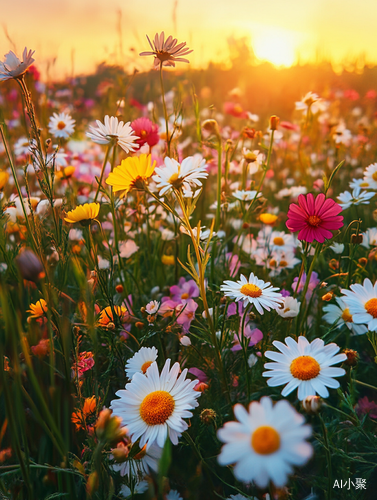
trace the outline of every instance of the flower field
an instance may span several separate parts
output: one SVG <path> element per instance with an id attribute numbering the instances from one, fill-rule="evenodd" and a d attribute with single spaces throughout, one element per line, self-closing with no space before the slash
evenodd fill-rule
<path id="1" fill-rule="evenodd" d="M 278 117 L 274 108 L 263 118 L 248 109 L 238 87 L 223 95 L 221 102 L 211 103 L 212 89 L 174 76 L 181 66 L 189 67 L 190 47 L 163 32 L 148 40 L 137 51 L 152 64 L 148 79 L 153 98 L 138 100 L 127 93 L 138 84 L 138 75 L 100 79 L 92 96 L 85 95 L 85 82 L 77 79 L 64 84 L 40 81 L 37 53 L 25 48 L 23 54 L 7 53 L 0 65 L 0 499 L 18 500 L 83 499 L 230 500 L 255 499 L 327 500 L 376 498 L 377 426 L 377 87 L 360 96 L 355 90 L 333 88 L 322 94 L 311 89 L 288 104 L 290 112 Z"/>

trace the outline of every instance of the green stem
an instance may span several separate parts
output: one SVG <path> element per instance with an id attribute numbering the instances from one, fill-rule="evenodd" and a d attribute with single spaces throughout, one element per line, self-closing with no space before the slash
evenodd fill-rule
<path id="1" fill-rule="evenodd" d="M 163 107 L 165 120 L 166 130 L 167 153 L 167 156 L 170 157 L 170 142 L 168 122 L 168 117 L 165 99 L 165 94 L 163 80 L 162 65 L 162 61 L 160 64 L 160 80 L 162 96 Z"/>
<path id="2" fill-rule="evenodd" d="M 326 455 L 327 459 L 328 473 L 328 483 L 327 500 L 331 500 L 332 494 L 332 471 L 331 454 L 329 446 L 328 434 L 326 426 L 321 416 L 319 415 L 320 420 L 323 433 L 325 448 Z"/>
<path id="3" fill-rule="evenodd" d="M 102 185 L 102 181 L 103 179 L 104 173 L 109 156 L 112 145 L 113 147 L 113 142 L 110 142 L 107 148 L 106 154 L 105 157 L 101 171 L 100 177 L 99 181 L 94 200 L 94 204 L 96 202 Z M 114 149 L 116 149 L 116 145 L 114 143 Z"/>
<path id="4" fill-rule="evenodd" d="M 377 391 L 377 387 L 374 386 L 366 383 L 364 382 L 359 381 L 355 379 L 353 381 L 356 383 Z"/>
<path id="5" fill-rule="evenodd" d="M 222 169 L 222 148 L 221 139 L 222 138 L 218 137 L 218 145 L 217 149 L 218 155 L 218 162 L 217 185 L 217 200 L 216 219 L 215 230 L 217 231 L 220 225 L 221 209 L 221 191 Z"/>

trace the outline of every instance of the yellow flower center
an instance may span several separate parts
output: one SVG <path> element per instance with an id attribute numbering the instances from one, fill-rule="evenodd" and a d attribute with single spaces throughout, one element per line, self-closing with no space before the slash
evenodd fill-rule
<path id="1" fill-rule="evenodd" d="M 280 263 L 280 267 L 286 267 L 288 264 L 288 262 L 284 260 L 281 260 Z"/>
<path id="2" fill-rule="evenodd" d="M 260 426 L 253 432 L 251 440 L 251 444 L 255 452 L 262 455 L 266 455 L 271 454 L 277 451 L 280 447 L 280 436 L 278 432 L 272 427 L 268 426 Z"/>
<path id="3" fill-rule="evenodd" d="M 310 216 L 309 216 L 307 220 L 308 224 L 314 227 L 318 227 L 322 221 L 318 216 L 314 215 Z"/>
<path id="4" fill-rule="evenodd" d="M 377 181 L 377 172 L 374 172 L 372 176 L 373 180 L 376 181 Z"/>
<path id="5" fill-rule="evenodd" d="M 352 322 L 353 320 L 352 316 L 349 311 L 349 308 L 345 308 L 343 311 L 341 318 L 346 322 Z"/>
<path id="6" fill-rule="evenodd" d="M 179 173 L 175 173 L 171 175 L 168 181 L 169 184 L 171 184 L 176 187 L 179 187 L 180 183 L 179 177 Z"/>
<path id="7" fill-rule="evenodd" d="M 377 318 L 377 298 L 372 298 L 366 302 L 364 307 L 368 314 L 372 315 L 374 317 L 372 318 Z"/>
<path id="8" fill-rule="evenodd" d="M 237 113 L 242 113 L 243 111 L 242 107 L 238 104 L 237 103 L 234 107 L 234 111 Z"/>
<path id="9" fill-rule="evenodd" d="M 240 290 L 241 293 L 250 297 L 255 298 L 260 297 L 262 294 L 262 290 L 257 286 L 253 284 L 246 284 L 242 286 Z"/>
<path id="10" fill-rule="evenodd" d="M 57 127 L 59 130 L 63 130 L 66 126 L 66 123 L 62 121 L 60 121 L 59 123 L 58 121 Z"/>
<path id="11" fill-rule="evenodd" d="M 140 133 L 141 137 L 143 137 L 147 136 L 147 132 L 145 130 L 141 130 Z"/>
<path id="12" fill-rule="evenodd" d="M 309 380 L 317 377 L 320 372 L 320 366 L 318 362 L 314 358 L 310 356 L 300 356 L 293 360 L 290 366 L 290 369 L 292 376 L 301 380 Z"/>
<path id="13" fill-rule="evenodd" d="M 188 293 L 184 293 L 181 295 L 181 299 L 185 300 L 189 298 L 189 294 Z"/>
<path id="14" fill-rule="evenodd" d="M 281 237 L 275 237 L 273 241 L 274 245 L 281 246 L 285 245 L 284 244 L 284 239 Z"/>
<path id="15" fill-rule="evenodd" d="M 173 412 L 175 407 L 175 402 L 171 394 L 166 391 L 154 391 L 146 396 L 143 400 L 140 406 L 140 415 L 141 417 L 147 425 L 160 425 L 166 422 Z"/>
<path id="16" fill-rule="evenodd" d="M 153 361 L 149 361 L 145 362 L 141 367 L 141 370 L 143 374 L 145 374 L 148 368 L 151 366 L 152 362 Z"/>
<path id="17" fill-rule="evenodd" d="M 362 182 L 364 183 L 360 183 L 360 187 L 368 187 L 369 185 L 369 183 L 367 182 Z"/>
<path id="18" fill-rule="evenodd" d="M 271 259 L 270 262 L 270 267 L 277 267 L 277 261 L 275 259 Z"/>

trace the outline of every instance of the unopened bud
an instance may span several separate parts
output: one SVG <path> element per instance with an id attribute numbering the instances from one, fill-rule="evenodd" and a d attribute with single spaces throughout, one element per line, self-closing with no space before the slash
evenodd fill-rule
<path id="1" fill-rule="evenodd" d="M 343 353 L 346 354 L 347 358 L 344 362 L 347 366 L 356 366 L 358 362 L 359 356 L 357 351 L 350 349 L 344 349 Z"/>
<path id="2" fill-rule="evenodd" d="M 138 329 L 142 329 L 144 327 L 144 323 L 140 322 L 136 322 L 135 325 Z"/>
<path id="3" fill-rule="evenodd" d="M 45 276 L 43 266 L 40 260 L 32 250 L 26 249 L 17 256 L 15 260 L 18 268 L 23 279 L 34 282 L 36 282 Z"/>
<path id="4" fill-rule="evenodd" d="M 280 118 L 275 115 L 272 115 L 270 118 L 270 130 L 275 130 L 277 129 L 279 124 Z"/>
<path id="5" fill-rule="evenodd" d="M 307 396 L 302 402 L 302 408 L 309 414 L 314 414 L 318 413 L 321 408 L 323 401 L 319 396 Z"/>
<path id="6" fill-rule="evenodd" d="M 203 122 L 202 123 L 202 129 L 206 131 L 214 134 L 219 137 L 221 135 L 220 134 L 217 121 L 213 119 L 208 119 Z"/>
<path id="7" fill-rule="evenodd" d="M 359 259 L 358 262 L 360 266 L 365 267 L 367 265 L 368 261 L 368 259 L 364 257 L 363 257 Z"/>
<path id="8" fill-rule="evenodd" d="M 208 389 L 209 385 L 204 382 L 198 382 L 198 383 L 194 388 L 194 390 L 201 393 Z"/>
<path id="9" fill-rule="evenodd" d="M 333 292 L 330 292 L 326 293 L 326 294 L 322 296 L 322 300 L 327 302 L 331 300 L 333 298 L 334 294 Z"/>
<path id="10" fill-rule="evenodd" d="M 191 341 L 189 337 L 188 336 L 184 336 L 180 338 L 180 342 L 182 345 L 187 347 L 191 345 Z"/>
<path id="11" fill-rule="evenodd" d="M 123 285 L 119 284 L 117 285 L 116 285 L 115 289 L 117 293 L 123 293 L 124 287 L 123 289 Z"/>
<path id="12" fill-rule="evenodd" d="M 111 452 L 116 462 L 119 463 L 123 462 L 127 459 L 129 452 L 129 448 L 122 442 L 117 443 L 117 447 L 112 449 Z"/>
<path id="13" fill-rule="evenodd" d="M 110 330 L 114 330 L 115 328 L 115 324 L 113 322 L 109 322 L 106 326 L 106 328 Z"/>
<path id="14" fill-rule="evenodd" d="M 351 243 L 354 244 L 361 244 L 363 241 L 363 235 L 361 234 L 352 234 L 351 237 Z"/>
<path id="15" fill-rule="evenodd" d="M 204 424 L 209 425 L 215 421 L 217 417 L 217 413 L 212 409 L 205 409 L 201 411 L 200 418 L 201 420 Z"/>
<path id="16" fill-rule="evenodd" d="M 127 430 L 124 426 L 122 429 L 121 424 L 122 420 L 116 416 L 112 416 L 112 413 L 110 409 L 105 409 L 100 412 L 97 421 L 95 425 L 96 434 L 99 439 L 105 441 L 112 442 L 121 440 L 127 433 Z"/>
<path id="17" fill-rule="evenodd" d="M 335 270 L 339 269 L 339 261 L 338 261 L 335 259 L 331 259 L 329 263 L 329 265 L 330 269 Z"/>

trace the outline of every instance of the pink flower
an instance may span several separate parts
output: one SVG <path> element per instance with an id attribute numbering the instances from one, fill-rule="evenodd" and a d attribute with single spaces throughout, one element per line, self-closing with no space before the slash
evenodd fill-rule
<path id="1" fill-rule="evenodd" d="M 133 121 L 131 124 L 132 129 L 135 131 L 135 135 L 140 138 L 135 141 L 140 147 L 147 143 L 151 147 L 155 145 L 159 142 L 158 125 L 153 123 L 149 118 L 144 117 L 140 117 Z"/>
<path id="2" fill-rule="evenodd" d="M 298 205 L 292 203 L 289 208 L 288 215 L 288 219 L 286 223 L 287 228 L 292 232 L 299 232 L 298 239 L 308 242 L 312 242 L 315 240 L 322 244 L 326 239 L 332 238 L 332 231 L 339 229 L 343 226 L 343 216 L 338 215 L 342 210 L 341 206 L 330 198 L 326 199 L 325 195 L 321 192 L 315 199 L 312 193 L 305 195 L 299 195 L 298 200 Z"/>
<path id="3" fill-rule="evenodd" d="M 312 295 L 314 290 L 320 282 L 318 278 L 318 273 L 314 272 L 313 272 L 310 278 L 308 289 L 306 296 L 306 300 L 309 301 Z M 304 272 L 301 277 L 300 283 L 299 283 L 297 291 L 299 294 L 302 290 L 303 291 L 306 281 L 307 276 Z M 296 291 L 298 279 L 298 277 L 297 277 L 293 279 L 292 287 L 293 291 Z"/>
<path id="4" fill-rule="evenodd" d="M 199 296 L 199 289 L 194 280 L 190 280 L 186 282 L 185 278 L 182 276 L 179 280 L 178 285 L 173 285 L 170 289 L 171 300 L 179 304 L 184 304 L 188 299 L 195 298 Z"/>
<path id="5" fill-rule="evenodd" d="M 177 324 L 182 325 L 184 331 L 187 333 L 189 330 L 191 323 L 195 318 L 195 312 L 198 306 L 198 304 L 191 299 L 188 299 L 185 304 L 181 304 L 176 307 L 177 319 Z"/>
<path id="6" fill-rule="evenodd" d="M 367 397 L 366 396 L 360 399 L 359 400 L 356 409 L 357 414 L 360 416 L 364 414 L 369 414 L 370 419 L 371 418 L 377 418 L 377 405 L 374 401 L 369 401 Z"/>
<path id="7" fill-rule="evenodd" d="M 242 118 L 248 118 L 248 116 L 247 112 L 243 110 L 242 106 L 238 103 L 230 102 L 225 102 L 223 107 L 224 109 L 224 113 L 229 114 L 235 117 Z"/>
<path id="8" fill-rule="evenodd" d="M 249 342 L 248 346 L 250 347 L 255 345 L 263 339 L 263 333 L 257 328 L 253 329 L 252 330 L 248 324 L 245 328 L 244 335 L 245 337 L 250 339 Z M 238 351 L 242 349 L 241 345 L 238 338 L 237 334 L 234 334 L 234 339 L 233 344 L 234 342 L 233 348 L 232 346 L 231 351 Z M 239 333 L 241 339 L 241 331 Z M 242 323 L 242 318 L 241 321 Z M 241 326 L 240 329 L 241 330 Z"/>

